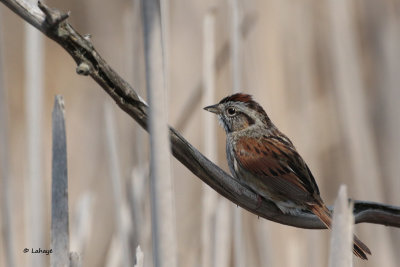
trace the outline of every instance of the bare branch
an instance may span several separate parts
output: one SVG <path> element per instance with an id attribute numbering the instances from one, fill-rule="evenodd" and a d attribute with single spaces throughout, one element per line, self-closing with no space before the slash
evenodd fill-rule
<path id="1" fill-rule="evenodd" d="M 20 0 L 0 0 L 3 3 L 21 17 L 58 43 L 67 51 L 78 64 L 85 63 L 89 67 L 85 74 L 89 75 L 115 100 L 117 104 L 143 127 L 147 130 L 148 109 L 147 105 L 129 84 L 118 75 L 95 50 L 89 39 L 76 32 L 66 20 L 56 20 L 46 19 L 44 14 Z M 206 158 L 174 129 L 170 127 L 170 136 L 173 154 L 176 158 L 197 176 L 220 194 L 247 210 L 259 216 L 272 221 L 301 228 L 318 229 L 325 228 L 321 222 L 312 214 L 305 212 L 295 215 L 284 214 L 270 201 L 263 199 L 261 203 L 257 203 L 257 195 L 229 175 Z M 360 201 L 354 201 L 354 208 L 355 222 L 360 223 L 364 222 L 400 227 L 400 208 L 384 204 Z M 61 12 L 49 8 L 41 4 L 41 9 L 46 11 L 47 16 L 54 16 L 54 12 L 61 14 Z"/>

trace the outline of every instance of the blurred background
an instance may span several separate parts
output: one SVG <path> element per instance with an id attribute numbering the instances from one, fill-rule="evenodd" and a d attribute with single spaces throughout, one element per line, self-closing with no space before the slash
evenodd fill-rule
<path id="1" fill-rule="evenodd" d="M 205 112 L 202 108 L 237 90 L 251 94 L 265 109 L 277 126 L 290 137 L 314 174 L 325 202 L 332 206 L 341 183 L 346 184 L 351 198 L 385 203 L 400 206 L 399 179 L 400 139 L 400 0 L 348 0 L 258 0 L 238 1 L 234 0 L 196 1 L 174 0 L 167 3 L 165 22 L 169 89 L 168 93 L 169 121 L 192 144 L 228 172 L 225 156 L 225 134 L 212 115 Z M 0 243 L 0 266 L 7 266 L 11 257 L 16 266 L 46 266 L 49 262 L 49 256 L 23 253 L 24 248 L 50 249 L 51 187 L 51 114 L 55 94 L 62 94 L 65 100 L 68 155 L 70 240 L 71 250 L 80 253 L 84 266 L 121 266 L 121 243 L 117 235 L 115 213 L 117 196 L 113 193 L 109 151 L 107 147 L 105 112 L 107 106 L 111 107 L 123 188 L 124 222 L 133 258 L 138 244 L 144 253 L 144 266 L 152 266 L 151 226 L 149 197 L 148 136 L 133 120 L 117 107 L 109 96 L 91 79 L 75 73 L 76 64 L 60 46 L 29 26 L 3 5 L 0 6 L 0 148 L 2 239 Z M 177 258 L 180 266 L 327 266 L 329 251 L 329 231 L 298 229 L 261 219 L 224 199 L 206 186 L 180 163 L 172 159 L 177 237 Z M 81 34 L 90 33 L 95 47 L 108 63 L 146 99 L 141 10 L 140 1 L 104 0 L 68 1 L 48 0 L 47 5 L 71 12 L 69 21 Z M 354 266 L 399 266 L 400 230 L 380 225 L 364 224 L 355 226 L 356 233 L 370 248 L 373 254 L 367 263 L 354 258 Z"/>

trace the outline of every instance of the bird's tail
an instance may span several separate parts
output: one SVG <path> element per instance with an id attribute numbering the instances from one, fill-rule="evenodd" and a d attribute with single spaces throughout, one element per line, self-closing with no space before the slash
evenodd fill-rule
<path id="1" fill-rule="evenodd" d="M 332 215 L 328 208 L 323 204 L 319 205 L 314 205 L 310 207 L 312 212 L 321 220 L 328 229 L 331 229 L 332 221 Z M 366 254 L 367 254 L 371 255 L 371 251 L 361 240 L 360 241 L 356 235 L 353 235 L 353 253 L 360 258 L 364 260 L 368 259 Z"/>

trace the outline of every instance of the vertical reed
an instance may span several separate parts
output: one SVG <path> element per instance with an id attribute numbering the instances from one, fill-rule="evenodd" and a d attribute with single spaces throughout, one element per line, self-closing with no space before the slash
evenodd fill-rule
<path id="1" fill-rule="evenodd" d="M 173 193 L 173 184 L 171 174 L 170 149 L 168 136 L 167 117 L 168 106 L 166 102 L 167 98 L 165 79 L 165 67 L 163 41 L 162 34 L 160 2 L 156 0 L 142 0 L 143 24 L 147 90 L 150 109 L 149 119 L 150 147 L 151 158 L 150 169 L 151 171 L 150 182 L 152 221 L 153 253 L 154 265 L 158 267 L 166 266 L 171 267 L 177 267 L 175 211 Z"/>
<path id="2" fill-rule="evenodd" d="M 66 137 L 64 113 L 64 101 L 62 97 L 58 95 L 55 98 L 52 116 L 52 192 L 51 233 L 51 248 L 53 252 L 50 257 L 50 267 L 69 267 L 70 263 L 69 244 L 69 223 L 68 200 L 68 184 L 67 161 L 67 152 Z"/>
<path id="3" fill-rule="evenodd" d="M 126 195 L 124 190 L 123 181 L 120 168 L 120 163 L 118 155 L 117 142 L 116 143 L 117 138 L 115 130 L 116 128 L 114 121 L 115 121 L 115 116 L 113 116 L 111 105 L 106 105 L 105 110 L 105 120 L 107 139 L 107 145 L 109 157 L 109 162 L 110 177 L 112 182 L 114 205 L 116 232 L 115 236 L 121 250 L 121 262 L 123 266 L 132 266 L 132 261 L 131 254 L 129 250 L 129 235 L 130 227 L 129 213 L 126 201 Z"/>
<path id="4" fill-rule="evenodd" d="M 6 87 L 4 80 L 4 74 L 3 47 L 4 42 L 3 38 L 2 19 L 2 12 L 0 12 L 0 88 L 0 183 L 1 207 L 0 205 L 1 213 L 1 235 L 3 243 L 4 253 L 4 262 L 6 266 L 15 267 L 14 234 L 13 219 L 12 214 L 13 206 L 11 198 L 13 191 L 10 183 L 11 179 L 11 174 L 9 166 L 10 162 L 9 158 L 11 156 L 10 152 L 9 135 L 10 131 L 9 122 L 9 105 Z"/>
<path id="5" fill-rule="evenodd" d="M 27 134 L 27 172 L 25 201 L 27 245 L 37 248 L 43 248 L 45 244 L 44 237 L 44 203 L 43 194 L 44 182 L 43 178 L 42 129 L 43 98 L 44 82 L 43 78 L 44 60 L 43 35 L 31 25 L 25 24 L 25 98 L 26 112 Z M 27 266 L 37 267 L 41 267 L 45 265 L 43 255 L 31 256 L 27 262 Z"/>
<path id="6" fill-rule="evenodd" d="M 215 59 L 215 15 L 214 10 L 208 10 L 205 15 L 203 21 L 203 102 L 203 106 L 212 104 L 215 100 Z M 201 266 L 206 267 L 212 265 L 214 255 L 213 238 L 213 225 L 215 221 L 215 206 L 217 202 L 217 196 L 215 192 L 204 183 L 202 187 L 203 193 L 202 199 L 201 230 Z M 211 161 L 216 162 L 217 158 L 216 130 L 215 119 L 212 115 L 205 112 L 202 114 L 204 123 L 203 130 L 204 153 Z"/>
<path id="7" fill-rule="evenodd" d="M 348 202 L 347 188 L 345 185 L 341 185 L 338 194 L 337 198 L 335 202 L 332 226 L 331 239 L 331 246 L 329 258 L 329 267 L 353 267 L 353 255 L 352 251 L 353 243 L 353 227 L 354 223 L 353 208 L 353 204 Z"/>

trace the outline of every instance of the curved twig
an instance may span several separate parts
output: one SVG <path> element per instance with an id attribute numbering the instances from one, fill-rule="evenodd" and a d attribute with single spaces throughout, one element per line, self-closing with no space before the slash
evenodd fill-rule
<path id="1" fill-rule="evenodd" d="M 74 30 L 71 25 L 67 22 L 68 14 L 50 8 L 39 2 L 39 8 L 30 5 L 21 0 L 0 0 L 18 15 L 62 46 L 72 57 L 76 61 L 78 74 L 89 75 L 115 100 L 117 104 L 143 127 L 147 129 L 148 106 L 128 83 L 119 76 L 96 51 L 91 43 L 89 38 L 85 38 Z M 318 229 L 326 228 L 312 213 L 304 212 L 294 215 L 284 214 L 271 202 L 264 199 L 259 204 L 256 194 L 237 181 L 205 157 L 175 130 L 170 127 L 170 136 L 173 155 L 192 172 L 220 194 L 245 209 L 259 216 L 272 221 L 301 228 Z M 354 207 L 355 223 L 365 222 L 390 226 L 400 227 L 400 208 L 384 204 L 360 201 L 354 201 Z"/>

